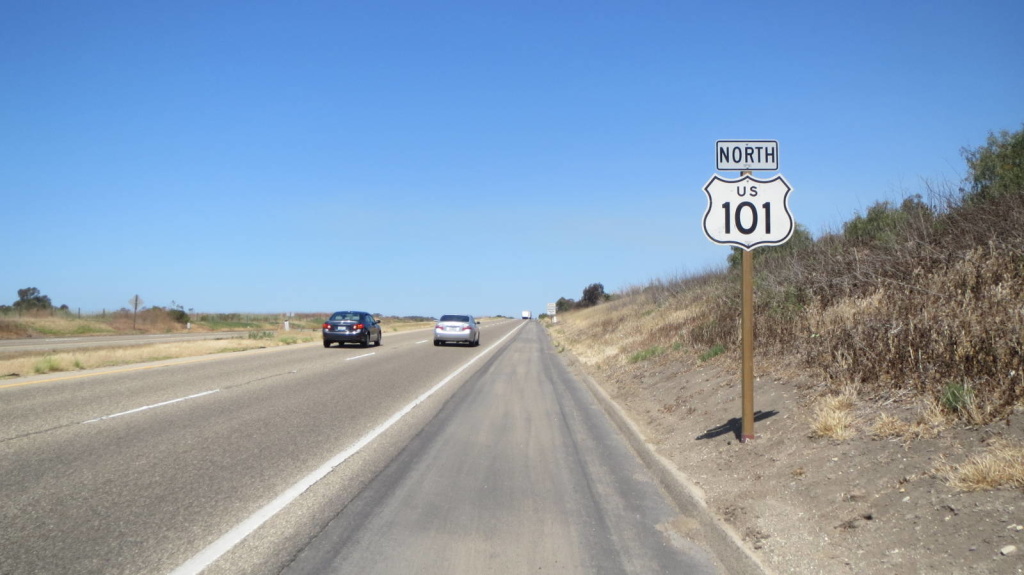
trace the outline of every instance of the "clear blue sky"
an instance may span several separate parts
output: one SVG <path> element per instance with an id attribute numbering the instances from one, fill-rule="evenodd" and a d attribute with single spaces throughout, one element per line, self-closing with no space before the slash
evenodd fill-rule
<path id="1" fill-rule="evenodd" d="M 774 139 L 780 142 L 780 171 L 794 187 L 789 203 L 796 220 L 817 234 L 834 229 L 870 204 L 957 183 L 966 174 L 960 148 L 981 146 L 990 131 L 1019 130 L 1024 120 L 1024 3 L 1019 0 L 808 2 L 561 1 L 367 2 L 2 0 L 0 4 L 0 243 L 0 303 L 13 303 L 20 288 L 37 287 L 56 303 L 89 312 L 125 307 L 136 293 L 149 305 L 177 304 L 204 312 L 308 312 L 352 308 L 397 315 L 538 313 L 561 296 L 578 299 L 588 283 L 601 282 L 608 291 L 724 265 L 729 250 L 704 238 L 701 223 L 707 200 L 701 188 L 715 171 L 714 144 L 719 139 Z"/>

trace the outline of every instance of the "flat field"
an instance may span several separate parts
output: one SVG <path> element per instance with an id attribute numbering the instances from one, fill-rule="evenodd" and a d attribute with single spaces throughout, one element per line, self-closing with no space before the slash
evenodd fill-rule
<path id="1" fill-rule="evenodd" d="M 209 314 L 198 321 L 182 324 L 154 314 L 134 323 L 122 314 L 107 314 L 80 318 L 65 314 L 43 315 L 23 317 L 0 317 L 0 339 L 35 339 L 113 335 L 141 335 L 187 333 L 234 332 L 230 338 L 123 346 L 91 347 L 68 351 L 22 352 L 0 352 L 0 380 L 48 373 L 74 371 L 219 353 L 225 353 L 271 347 L 320 342 L 320 324 L 330 314 L 297 314 L 288 318 L 289 330 L 284 330 L 284 318 L 280 316 L 234 314 Z M 385 334 L 429 327 L 434 323 L 423 318 L 386 318 L 381 319 Z"/>

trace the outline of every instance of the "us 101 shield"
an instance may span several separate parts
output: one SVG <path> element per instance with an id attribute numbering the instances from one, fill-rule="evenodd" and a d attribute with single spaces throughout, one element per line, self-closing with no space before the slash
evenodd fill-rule
<path id="1" fill-rule="evenodd" d="M 749 250 L 762 246 L 779 245 L 786 242 L 792 234 L 795 226 L 793 218 L 788 206 L 788 197 L 792 188 L 781 174 L 766 180 L 745 176 L 738 179 L 727 179 L 714 174 L 703 188 L 708 197 L 708 207 L 703 219 L 704 232 L 711 242 L 726 245 L 733 245 Z"/>

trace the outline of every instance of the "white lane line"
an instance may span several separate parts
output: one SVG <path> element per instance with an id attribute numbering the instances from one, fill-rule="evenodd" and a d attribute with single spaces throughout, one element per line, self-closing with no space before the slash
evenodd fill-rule
<path id="1" fill-rule="evenodd" d="M 347 358 L 346 361 L 349 361 L 367 357 L 374 355 L 375 355 L 375 352 L 365 354 L 361 355 L 352 357 L 351 358 Z"/>
<path id="2" fill-rule="evenodd" d="M 170 575 L 197 575 L 257 529 L 263 524 L 323 478 L 335 468 L 360 451 L 411 411 L 447 384 L 476 361 L 519 330 L 521 326 L 514 329 L 496 342 L 478 354 L 446 377 L 429 390 L 401 409 L 381 424 L 369 432 L 353 444 L 287 489 L 272 501 L 251 515 L 204 549 L 170 573 Z"/>
<path id="3" fill-rule="evenodd" d="M 424 340 L 420 341 L 414 343 L 416 344 L 421 344 L 426 343 L 431 340 Z"/>
<path id="4" fill-rule="evenodd" d="M 83 422 L 83 424 L 97 422 L 130 414 L 160 407 L 183 401 L 200 397 L 219 392 L 221 389 L 217 389 L 163 402 L 126 411 L 105 416 Z"/>

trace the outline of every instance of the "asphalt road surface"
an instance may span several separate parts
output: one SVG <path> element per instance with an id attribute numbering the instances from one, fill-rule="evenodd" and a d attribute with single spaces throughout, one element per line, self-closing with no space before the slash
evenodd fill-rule
<path id="1" fill-rule="evenodd" d="M 484 324 L 481 347 L 433 347 L 429 330 L 385 335 L 382 348 L 321 348 L 320 343 L 0 382 L 0 573 L 176 573 L 688 573 L 697 575 L 723 572 L 716 559 L 688 537 L 683 519 L 583 385 L 568 374 L 539 323 L 512 320 Z"/>

